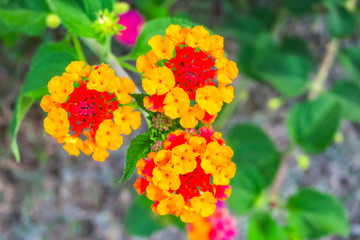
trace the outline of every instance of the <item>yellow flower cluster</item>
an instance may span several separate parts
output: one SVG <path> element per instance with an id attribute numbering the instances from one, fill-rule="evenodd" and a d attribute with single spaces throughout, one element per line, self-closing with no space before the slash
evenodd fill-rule
<path id="1" fill-rule="evenodd" d="M 230 180 L 235 174 L 236 170 L 236 166 L 231 160 L 233 153 L 230 147 L 226 146 L 221 134 L 208 127 L 201 127 L 199 135 L 196 131 L 191 134 L 180 130 L 170 133 L 164 143 L 164 149 L 158 152 L 152 152 L 148 154 L 146 158 L 139 160 L 137 164 L 138 173 L 141 177 L 136 180 L 135 187 L 140 195 L 146 192 L 146 196 L 150 199 L 155 202 L 152 206 L 153 211 L 161 215 L 170 214 L 179 216 L 183 222 L 192 222 L 197 216 L 208 217 L 214 213 L 218 199 L 224 200 L 229 197 L 231 191 Z"/>
<path id="2" fill-rule="evenodd" d="M 140 112 L 135 112 L 131 106 L 122 106 L 131 102 L 132 98 L 131 94 L 135 92 L 135 85 L 130 79 L 117 77 L 114 72 L 108 65 L 102 64 L 98 66 L 91 67 L 80 61 L 73 61 L 66 67 L 66 71 L 60 76 L 56 76 L 51 79 L 48 84 L 49 95 L 45 95 L 42 99 L 40 105 L 44 111 L 48 113 L 44 121 L 45 131 L 55 138 L 60 143 L 64 143 L 63 148 L 71 155 L 79 155 L 81 149 L 87 155 L 93 154 L 93 159 L 97 161 L 103 161 L 107 158 L 109 154 L 107 150 L 116 150 L 122 145 L 123 141 L 121 134 L 127 135 L 131 133 L 131 129 L 137 129 L 141 123 L 141 119 Z"/>
<path id="3" fill-rule="evenodd" d="M 200 121 L 205 124 L 210 124 L 215 119 L 217 114 L 222 108 L 223 102 L 230 103 L 234 97 L 233 88 L 230 84 L 238 76 L 238 70 L 235 62 L 227 59 L 224 55 L 224 43 L 223 37 L 216 35 L 212 35 L 202 26 L 197 26 L 191 29 L 182 27 L 178 25 L 170 25 L 166 30 L 166 34 L 164 37 L 159 35 L 153 36 L 148 42 L 152 49 L 146 55 L 140 56 L 137 60 L 137 70 L 143 75 L 143 88 L 149 96 L 144 98 L 144 106 L 148 109 L 155 112 L 163 112 L 169 117 L 173 119 L 180 118 L 180 124 L 185 128 L 194 128 Z M 192 99 L 195 104 L 190 104 Z"/>

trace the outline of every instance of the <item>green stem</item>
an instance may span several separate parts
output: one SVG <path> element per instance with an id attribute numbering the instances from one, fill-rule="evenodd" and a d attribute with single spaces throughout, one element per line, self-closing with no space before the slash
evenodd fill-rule
<path id="1" fill-rule="evenodd" d="M 74 45 L 76 51 L 80 61 L 82 61 L 86 63 L 87 63 L 85 56 L 84 56 L 82 48 L 80 43 L 77 37 L 73 35 L 72 38 Z"/>
<path id="2" fill-rule="evenodd" d="M 106 59 L 107 58 L 108 58 L 111 51 L 111 40 L 112 36 L 111 35 L 107 35 L 105 40 L 105 44 L 103 50 L 102 56 L 101 57 L 101 61 L 105 61 Z"/>
<path id="3" fill-rule="evenodd" d="M 120 58 L 118 58 L 118 61 L 120 65 L 126 69 L 127 69 L 133 72 L 138 73 L 137 69 L 135 68 L 137 67 L 131 66 L 133 65 L 127 63 Z"/>

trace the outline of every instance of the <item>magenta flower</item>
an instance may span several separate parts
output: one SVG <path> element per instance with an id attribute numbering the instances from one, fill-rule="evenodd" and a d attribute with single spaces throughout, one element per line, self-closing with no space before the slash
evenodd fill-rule
<path id="1" fill-rule="evenodd" d="M 119 35 L 115 35 L 116 40 L 125 45 L 130 46 L 134 45 L 136 42 L 137 38 L 139 35 L 145 22 L 142 16 L 135 10 L 131 10 L 123 14 L 119 15 L 119 19 L 118 24 L 120 24 L 127 28 L 123 30 L 119 31 Z"/>

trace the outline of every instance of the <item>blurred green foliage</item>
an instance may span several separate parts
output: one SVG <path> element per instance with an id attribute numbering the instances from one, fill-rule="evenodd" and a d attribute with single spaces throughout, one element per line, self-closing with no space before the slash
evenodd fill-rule
<path id="1" fill-rule="evenodd" d="M 349 234 L 349 225 L 344 206 L 332 196 L 315 190 L 307 189 L 299 190 L 289 198 L 276 202 L 276 207 L 285 212 L 286 221 L 278 222 L 274 214 L 269 191 L 279 170 L 279 166 L 290 150 L 298 148 L 307 153 L 316 154 L 324 152 L 332 143 L 341 121 L 349 121 L 360 122 L 360 47 L 340 41 L 355 35 L 358 28 L 358 18 L 359 10 L 356 6 L 356 0 L 308 0 L 296 1 L 290 0 L 258 2 L 247 0 L 227 0 L 208 3 L 209 11 L 205 18 L 187 11 L 201 7 L 206 1 L 187 1 L 190 5 L 183 8 L 181 1 L 163 0 L 135 0 L 133 4 L 146 18 L 147 22 L 134 48 L 124 59 L 135 59 L 149 50 L 148 39 L 155 34 L 163 34 L 168 24 L 178 24 L 190 27 L 195 26 L 195 21 L 205 25 L 215 19 L 213 24 L 214 32 L 228 34 L 236 43 L 237 50 L 236 61 L 244 81 L 254 81 L 271 86 L 290 107 L 287 117 L 287 129 L 291 143 L 288 149 L 279 150 L 261 127 L 253 124 L 238 123 L 230 129 L 225 137 L 234 151 L 234 161 L 237 166 L 237 173 L 232 182 L 232 195 L 228 202 L 231 209 L 238 215 L 246 215 L 249 219 L 248 240 L 274 239 L 278 240 L 285 239 L 295 240 L 319 238 L 326 235 L 339 234 L 345 237 Z M 54 12 L 61 18 L 62 28 L 68 35 L 59 43 L 45 42 L 37 50 L 25 82 L 20 92 L 14 112 L 11 130 L 12 148 L 16 158 L 20 159 L 16 139 L 16 135 L 22 120 L 30 106 L 46 93 L 46 84 L 52 76 L 60 74 L 68 63 L 79 58 L 69 36 L 93 38 L 98 38 L 92 27 L 97 11 L 113 8 L 113 0 L 94 1 L 90 0 L 22 0 L 4 1 L 0 2 L 0 37 L 5 46 L 13 47 L 21 35 L 36 36 L 46 34 L 46 15 Z M 332 61 L 327 67 L 326 62 L 319 62 L 307 39 L 283 34 L 283 28 L 287 21 L 297 21 L 306 18 L 315 25 L 320 21 L 324 21 L 329 42 L 337 43 L 333 52 L 329 53 L 340 65 L 347 76 L 346 80 L 340 79 L 327 88 L 324 83 L 328 75 L 316 77 L 321 73 L 318 69 L 324 66 L 326 73 L 330 71 Z M 126 223 L 127 230 L 132 234 L 146 236 L 177 221 L 171 217 L 160 217 L 152 213 L 150 209 L 151 203 L 144 197 L 140 197 L 135 200 L 128 212 Z M 145 136 L 139 135 L 130 146 L 123 180 L 129 179 L 135 168 L 136 161 L 144 155 L 145 143 L 151 141 Z M 80 231 L 74 222 L 73 232 Z M 230 117 L 224 113 L 219 118 Z M 259 206 L 259 201 L 266 201 Z M 240 104 L 237 100 L 233 104 Z"/>

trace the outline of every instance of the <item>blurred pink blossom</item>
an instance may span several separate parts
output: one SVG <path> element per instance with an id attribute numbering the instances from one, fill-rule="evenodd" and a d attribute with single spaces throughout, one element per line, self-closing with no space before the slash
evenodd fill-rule
<path id="1" fill-rule="evenodd" d="M 123 14 L 119 15 L 119 19 L 118 23 L 126 27 L 126 29 L 118 32 L 121 34 L 115 35 L 116 40 L 125 45 L 130 46 L 134 45 L 136 42 L 137 38 L 141 32 L 143 26 L 145 22 L 144 18 L 140 15 L 138 11 L 134 10 L 131 10 Z"/>

